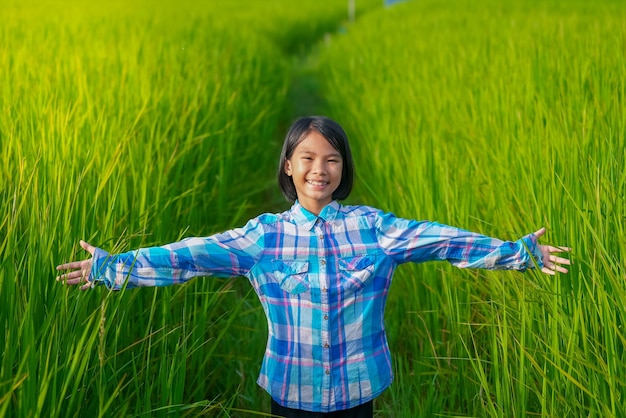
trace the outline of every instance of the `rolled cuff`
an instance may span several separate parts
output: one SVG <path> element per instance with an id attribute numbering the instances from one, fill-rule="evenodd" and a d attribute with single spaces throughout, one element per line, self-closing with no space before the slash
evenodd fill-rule
<path id="1" fill-rule="evenodd" d="M 539 246 L 536 235 L 533 233 L 521 238 L 524 244 L 531 256 L 527 263 L 527 268 L 536 268 L 536 267 L 540 269 L 544 267 L 543 259 L 543 255 Z"/>
<path id="2" fill-rule="evenodd" d="M 96 248 L 92 259 L 91 276 L 91 280 L 94 285 L 104 285 L 111 290 L 114 286 L 114 281 L 109 278 L 106 273 L 107 270 L 115 261 L 109 253 L 99 248 Z"/>

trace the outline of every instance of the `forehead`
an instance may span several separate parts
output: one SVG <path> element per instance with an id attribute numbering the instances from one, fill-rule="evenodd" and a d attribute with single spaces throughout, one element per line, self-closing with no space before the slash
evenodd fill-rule
<path id="1" fill-rule="evenodd" d="M 316 131 L 311 131 L 303 137 L 297 145 L 294 151 L 299 153 L 302 152 L 312 153 L 326 155 L 341 155 L 340 151 L 335 148 L 328 139 L 318 132 Z"/>

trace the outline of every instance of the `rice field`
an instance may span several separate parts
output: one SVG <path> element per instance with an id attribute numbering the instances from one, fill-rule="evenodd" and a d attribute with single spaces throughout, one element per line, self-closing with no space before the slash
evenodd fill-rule
<path id="1" fill-rule="evenodd" d="M 545 242 L 573 247 L 571 274 L 552 277 L 536 273 L 462 271 L 442 263 L 401 267 L 393 282 L 386 317 L 397 380 L 375 403 L 376 417 L 466 416 L 471 417 L 626 417 L 624 349 L 626 218 L 625 84 L 626 64 L 626 5 L 616 1 L 454 1 L 411 0 L 385 8 L 382 1 L 356 1 L 355 19 L 349 22 L 346 1 L 211 2 L 188 0 L 153 2 L 112 0 L 93 6 L 74 0 L 6 0 L 0 10 L 0 284 L 1 358 L 0 369 L 0 416 L 25 417 L 269 416 L 269 398 L 255 383 L 265 346 L 266 328 L 263 311 L 246 279 L 201 279 L 182 286 L 111 293 L 101 288 L 86 292 L 56 284 L 56 264 L 84 256 L 77 240 L 84 239 L 112 252 L 160 244 L 240 226 L 251 215 L 288 208 L 276 187 L 275 170 L 285 130 L 295 116 L 317 113 L 333 117 L 347 129 L 355 156 L 358 183 L 348 203 L 367 203 L 410 218 L 435 220 L 505 239 L 516 239 L 546 225 Z"/>
<path id="2" fill-rule="evenodd" d="M 626 33 L 624 4 L 615 2 L 480 2 L 456 1 L 453 6 L 436 2 L 409 2 L 381 14 L 371 14 L 321 55 L 319 66 L 329 111 L 345 121 L 356 148 L 361 190 L 366 200 L 405 216 L 432 219 L 513 240 L 544 225 L 548 228 L 547 242 L 573 247 L 571 274 L 554 278 L 537 274 L 461 272 L 446 265 L 409 266 L 396 276 L 386 323 L 398 358 L 398 380 L 379 408 L 410 416 L 410 410 L 421 416 L 624 416 L 624 292 L 625 144 L 624 88 Z M 342 66 L 330 66 L 341 57 L 347 57 Z"/>

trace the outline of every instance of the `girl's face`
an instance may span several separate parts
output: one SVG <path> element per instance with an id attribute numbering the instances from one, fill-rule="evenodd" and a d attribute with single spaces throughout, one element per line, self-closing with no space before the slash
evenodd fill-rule
<path id="1" fill-rule="evenodd" d="M 323 135 L 316 131 L 311 131 L 296 147 L 291 156 L 285 163 L 285 173 L 293 179 L 299 203 L 306 209 L 316 215 L 329 203 L 333 200 L 332 195 L 339 186 L 342 178 L 343 162 L 340 152 L 333 147 Z"/>

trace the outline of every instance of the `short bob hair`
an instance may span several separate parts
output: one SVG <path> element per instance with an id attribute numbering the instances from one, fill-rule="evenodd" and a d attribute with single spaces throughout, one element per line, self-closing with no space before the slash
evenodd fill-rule
<path id="1" fill-rule="evenodd" d="M 288 201 L 293 202 L 297 199 L 296 189 L 291 176 L 288 176 L 285 172 L 286 161 L 291 158 L 296 147 L 313 131 L 315 131 L 322 135 L 341 155 L 343 164 L 341 181 L 338 187 L 334 192 L 332 196 L 333 200 L 343 200 L 347 198 L 351 192 L 353 186 L 354 172 L 354 166 L 347 136 L 344 130 L 338 123 L 331 119 L 323 116 L 310 116 L 299 118 L 293 123 L 288 132 L 284 141 L 279 163 L 278 176 L 278 180 L 279 186 L 283 194 Z"/>

